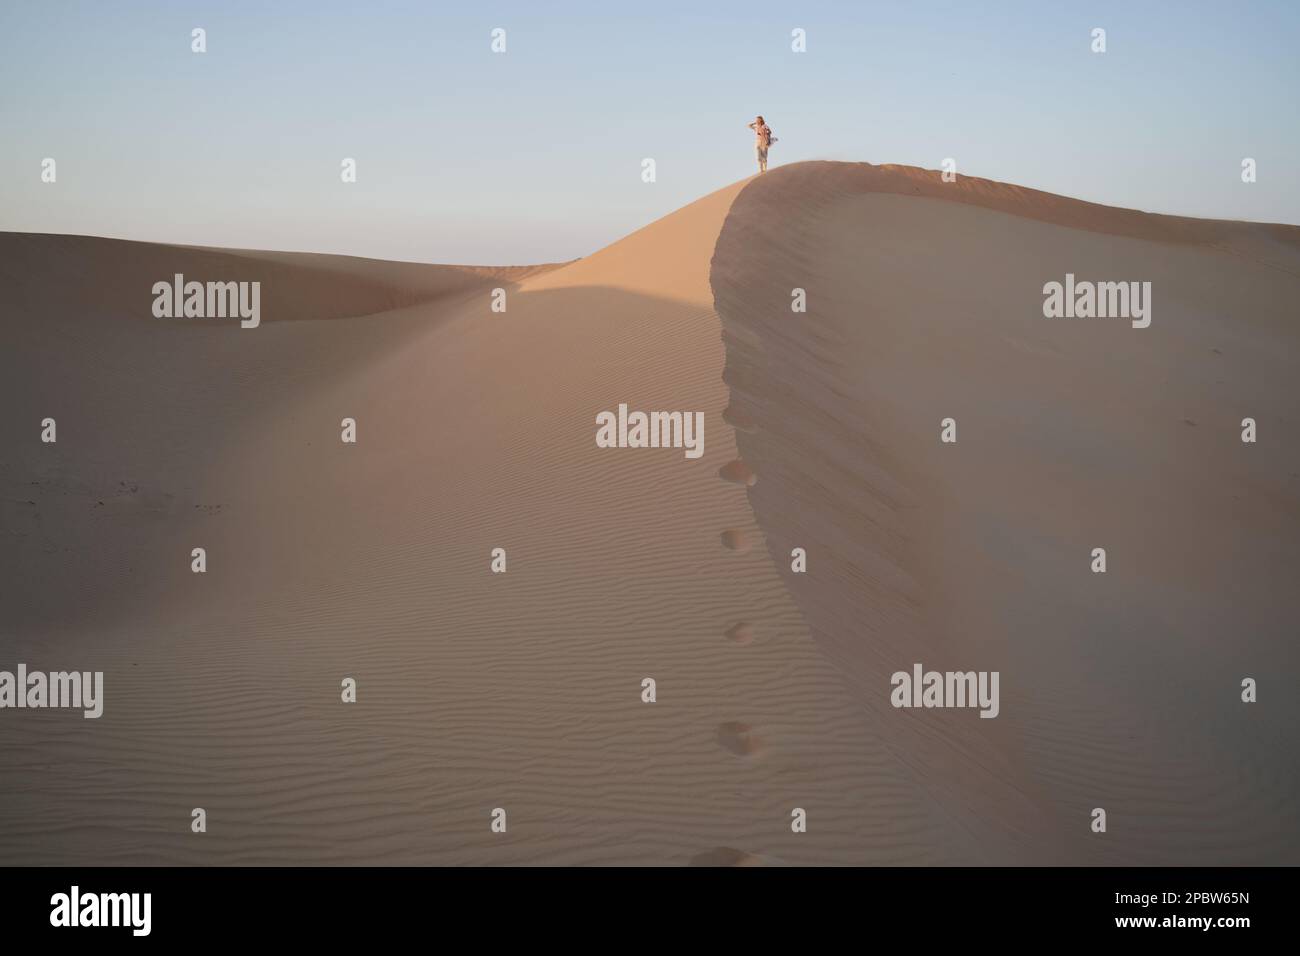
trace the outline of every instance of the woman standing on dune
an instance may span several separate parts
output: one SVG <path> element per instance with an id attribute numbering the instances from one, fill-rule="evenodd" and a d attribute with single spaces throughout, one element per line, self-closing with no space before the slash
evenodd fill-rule
<path id="1" fill-rule="evenodd" d="M 759 114 L 754 121 L 747 126 L 756 132 L 756 155 L 760 173 L 766 172 L 768 151 L 769 146 L 776 141 L 772 134 L 771 128 L 766 125 L 763 117 Z"/>

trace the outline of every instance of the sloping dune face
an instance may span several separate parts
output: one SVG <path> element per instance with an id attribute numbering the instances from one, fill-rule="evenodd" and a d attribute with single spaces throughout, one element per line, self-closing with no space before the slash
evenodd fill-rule
<path id="1" fill-rule="evenodd" d="M 710 259 L 739 184 L 708 197 L 585 260 L 550 270 L 464 270 L 47 237 L 4 236 L 6 414 L 2 417 L 5 605 L 0 625 L 0 669 L 104 671 L 103 717 L 62 710 L 5 710 L 0 717 L 0 861 L 11 863 L 593 863 L 704 864 L 901 862 L 969 856 L 969 845 L 890 754 L 850 689 L 812 640 L 753 519 L 726 407 L 722 331 L 710 284 Z M 151 286 L 180 272 L 189 280 L 263 281 L 263 322 L 252 330 L 230 320 L 153 318 Z M 692 459 L 680 448 L 598 447 L 597 416 L 624 403 L 634 410 L 703 413 L 703 454 Z M 43 419 L 57 420 L 57 442 L 40 442 Z M 356 703 L 343 702 L 343 680 L 356 681 Z M 196 808 L 206 810 L 206 833 L 191 829 Z M 206 571 L 194 572 L 193 548 L 205 549 Z M 342 442 L 345 418 L 355 422 L 356 443 Z"/>
<path id="2" fill-rule="evenodd" d="M 1295 580 L 1300 561 L 1300 367 L 1300 230 L 1291 227 L 1177 219 L 1097 206 L 1004 185 L 905 168 L 811 162 L 776 170 L 750 183 L 733 204 L 716 246 L 710 277 L 727 344 L 725 375 L 749 499 L 774 565 L 786 570 L 794 548 L 806 549 L 808 571 L 783 575 L 817 644 L 844 675 L 868 721 L 910 783 L 932 797 L 946 838 L 965 835 L 953 856 L 967 862 L 1298 863 L 1300 852 L 1294 809 L 1300 789 Z M 891 676 L 924 670 L 1000 672 L 1000 711 L 990 720 L 971 709 L 894 707 Z M 1045 317 L 1045 284 L 1073 280 L 1150 282 L 1150 319 Z M 1247 678 L 1258 687 L 1255 703 L 1242 700 Z M 1256 441 L 1242 441 L 1247 417 L 1256 425 Z"/>

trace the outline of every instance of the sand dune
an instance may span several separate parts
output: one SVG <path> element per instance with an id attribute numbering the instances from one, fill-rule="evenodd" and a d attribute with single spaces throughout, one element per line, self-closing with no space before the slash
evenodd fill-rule
<path id="1" fill-rule="evenodd" d="M 918 169 L 802 163 L 718 191 L 587 258 L 561 266 L 473 269 L 61 237 L 0 234 L 8 411 L 3 420 L 0 664 L 105 671 L 106 703 L 99 721 L 56 710 L 0 713 L 0 863 L 596 863 L 671 864 L 1296 861 L 1295 623 L 1297 488 L 1294 314 L 1300 262 L 1296 228 L 1149 217 L 972 179 L 949 185 Z M 1155 282 L 1153 325 L 1042 318 L 1042 283 L 1068 272 Z M 1002 715 L 891 709 L 888 674 L 911 665 L 1002 670 Z M 151 317 L 149 287 L 177 272 L 202 280 L 262 281 L 264 325 Z M 705 412 L 704 453 L 595 446 L 595 415 L 618 406 Z M 1261 422 L 1261 442 L 1243 446 L 1236 423 L 1247 414 Z M 1091 807 L 1108 807 L 1110 833 L 1088 833 Z M 1244 675 L 1260 679 L 1260 703 L 1238 702 Z M 956 416 L 960 441 L 941 446 L 938 422 Z M 1108 574 L 1089 573 L 1088 552 L 1108 548 Z M 791 287 L 807 289 L 809 313 L 791 314 Z M 57 418 L 58 444 L 40 443 L 40 421 Z M 808 574 L 789 572 L 794 546 L 808 550 Z M 208 833 L 190 833 L 191 808 L 207 809 Z M 357 679 L 358 703 L 340 702 L 342 678 Z M 340 442 L 342 418 L 357 420 L 357 444 Z M 792 809 L 807 809 L 808 833 L 791 833 Z M 190 572 L 195 546 L 207 548 L 208 572 Z M 507 549 L 507 573 L 490 572 L 492 549 Z M 507 833 L 488 828 L 495 807 L 508 811 Z M 657 702 L 641 702 L 644 677 L 657 681 Z M 494 288 L 506 289 L 506 312 L 491 311 Z"/>

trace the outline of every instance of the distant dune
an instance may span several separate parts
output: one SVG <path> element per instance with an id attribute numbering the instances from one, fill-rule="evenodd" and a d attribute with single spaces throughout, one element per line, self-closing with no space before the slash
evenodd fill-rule
<path id="1" fill-rule="evenodd" d="M 0 457 L 0 665 L 105 671 L 104 717 L 62 711 L 0 711 L 0 863 L 736 864 L 1300 862 L 1295 578 L 1300 556 L 1297 366 L 1300 228 L 1162 217 L 902 167 L 803 162 L 720 190 L 589 257 L 563 265 L 506 268 L 434 266 L 42 235 L 0 234 L 4 348 Z M 1001 714 L 891 708 L 890 675 L 917 662 L 936 669 L 1001 671 Z M 1044 318 L 1042 286 L 1066 276 L 1153 282 L 1153 322 Z M 262 324 L 152 316 L 150 287 L 179 272 L 188 279 L 262 282 Z M 620 406 L 705 412 L 704 451 L 596 447 L 596 414 Z M 1239 701 L 1244 676 L 1259 680 L 1259 703 Z M 1108 833 L 1089 832 L 1092 808 L 1107 808 Z M 1245 416 L 1259 421 L 1258 443 L 1239 441 Z M 208 833 L 189 831 L 193 807 L 208 811 Z M 57 419 L 58 443 L 39 441 L 44 418 Z M 357 680 L 357 703 L 340 702 L 342 678 Z M 1107 549 L 1107 573 L 1089 571 L 1094 547 Z M 190 572 L 193 547 L 206 548 L 208 571 Z M 506 549 L 508 572 L 490 572 L 492 549 Z M 807 573 L 790 572 L 794 547 L 808 552 Z M 357 421 L 357 443 L 340 442 L 342 419 Z M 956 419 L 957 443 L 939 442 L 945 417 Z M 507 833 L 488 828 L 495 807 L 507 810 Z M 807 833 L 791 832 L 793 809 L 807 810 Z M 792 289 L 806 290 L 807 313 L 791 312 Z M 645 677 L 657 681 L 657 702 L 641 701 Z"/>

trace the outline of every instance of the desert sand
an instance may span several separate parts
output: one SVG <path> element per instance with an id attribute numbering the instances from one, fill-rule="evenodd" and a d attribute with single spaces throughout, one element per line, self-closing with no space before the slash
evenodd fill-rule
<path id="1" fill-rule="evenodd" d="M 43 235 L 0 234 L 4 340 L 0 475 L 0 665 L 105 672 L 104 716 L 54 710 L 0 712 L 0 864 L 661 864 L 1300 863 L 1295 574 L 1300 566 L 1300 411 L 1297 388 L 1300 227 L 1168 218 L 904 167 L 802 162 L 722 189 L 586 258 L 562 265 L 468 268 Z M 889 675 L 913 666 L 1001 672 L 1001 714 L 891 708 Z M 1044 318 L 1042 285 L 1066 274 L 1153 282 L 1153 322 Z M 262 324 L 152 317 L 149 288 L 173 276 L 262 282 Z M 596 447 L 595 416 L 617 406 L 704 411 L 705 451 Z M 1259 702 L 1240 701 L 1242 678 L 1258 680 Z M 1107 809 L 1108 832 L 1090 832 L 1092 808 Z M 57 419 L 58 443 L 39 441 L 44 418 Z M 207 810 L 207 833 L 190 832 L 192 808 Z M 791 289 L 806 289 L 808 312 L 791 313 Z M 341 419 L 356 419 L 357 443 L 340 442 Z M 1240 442 L 1245 416 L 1258 421 L 1258 442 Z M 958 441 L 940 443 L 943 418 L 957 420 Z M 207 572 L 191 573 L 193 547 L 207 549 Z M 508 572 L 491 573 L 492 549 L 506 549 Z M 808 552 L 808 572 L 791 573 L 794 547 Z M 1108 553 L 1106 574 L 1089 570 L 1094 547 Z M 807 833 L 791 832 L 792 809 L 807 810 Z M 357 703 L 339 700 L 346 677 L 357 681 Z M 507 810 L 507 832 L 489 829 L 496 807 Z M 658 683 L 653 705 L 640 699 L 645 677 Z"/>

